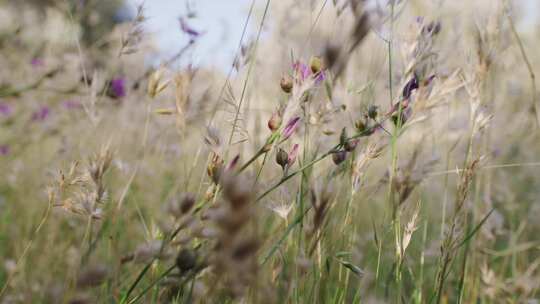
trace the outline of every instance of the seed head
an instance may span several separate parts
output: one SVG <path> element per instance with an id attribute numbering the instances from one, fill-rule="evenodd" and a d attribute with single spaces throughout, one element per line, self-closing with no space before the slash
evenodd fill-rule
<path id="1" fill-rule="evenodd" d="M 332 154 L 332 159 L 334 163 L 334 164 L 338 165 L 345 161 L 347 156 L 347 152 L 343 150 L 344 151 L 339 151 Z"/>
<path id="2" fill-rule="evenodd" d="M 315 56 L 312 56 L 310 60 L 310 68 L 313 74 L 316 74 L 320 72 L 322 68 L 322 62 L 320 58 Z"/>
<path id="3" fill-rule="evenodd" d="M 281 148 L 280 147 L 276 155 L 276 163 L 280 165 L 284 170 L 286 165 L 287 167 L 288 162 L 288 155 L 286 151 Z"/>
<path id="4" fill-rule="evenodd" d="M 289 92 L 290 94 L 293 88 L 293 82 L 290 76 L 286 75 L 283 75 L 280 82 L 280 86 L 283 91 L 284 92 L 288 94 Z"/>
<path id="5" fill-rule="evenodd" d="M 360 119 L 355 122 L 355 128 L 356 128 L 358 132 L 364 132 L 366 129 L 366 125 L 362 119 Z"/>
<path id="6" fill-rule="evenodd" d="M 371 105 L 368 109 L 368 117 L 374 120 L 377 118 L 378 112 L 378 107 L 375 105 Z"/>
<path id="7" fill-rule="evenodd" d="M 277 111 L 275 112 L 274 112 L 268 122 L 268 128 L 273 132 L 275 132 L 277 130 L 278 130 L 282 123 L 282 118 L 279 112 Z"/>

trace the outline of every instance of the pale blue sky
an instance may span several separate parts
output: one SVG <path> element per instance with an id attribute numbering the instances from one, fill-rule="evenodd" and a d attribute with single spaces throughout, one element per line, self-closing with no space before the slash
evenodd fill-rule
<path id="1" fill-rule="evenodd" d="M 146 29 L 155 36 L 159 46 L 165 57 L 169 57 L 185 45 L 189 40 L 186 34 L 182 33 L 179 26 L 178 17 L 187 13 L 186 3 L 189 2 L 192 10 L 197 14 L 196 18 L 190 19 L 189 23 L 194 29 L 203 31 L 204 35 L 199 38 L 195 47 L 189 58 L 198 64 L 229 67 L 234 56 L 251 1 L 245 0 L 145 0 L 145 14 L 148 19 Z M 138 4 L 143 0 L 129 0 L 131 6 Z"/>
<path id="2" fill-rule="evenodd" d="M 195 48 L 185 60 L 192 60 L 195 64 L 220 67 L 227 70 L 231 63 L 240 38 L 251 0 L 128 0 L 133 9 L 137 3 L 144 1 L 146 10 L 145 16 L 149 18 L 146 24 L 147 30 L 155 36 L 163 58 L 168 58 L 188 42 L 187 34 L 181 33 L 177 17 L 187 14 L 186 3 L 189 2 L 192 9 L 198 16 L 190 21 L 190 25 L 197 30 L 204 31 L 204 35 L 200 37 Z M 527 21 L 521 24 L 520 28 L 523 29 L 534 24 L 533 16 L 537 17 L 540 9 L 540 0 L 512 0 L 525 4 L 526 10 L 530 15 Z M 255 5 L 261 5 L 262 0 L 258 0 Z M 253 35 L 253 30 L 248 36 Z"/>

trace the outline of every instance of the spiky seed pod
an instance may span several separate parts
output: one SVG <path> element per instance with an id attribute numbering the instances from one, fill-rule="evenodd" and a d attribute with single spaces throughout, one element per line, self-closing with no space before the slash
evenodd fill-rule
<path id="1" fill-rule="evenodd" d="M 368 117 L 374 120 L 377 118 L 378 112 L 378 107 L 375 105 L 371 105 L 368 109 Z"/>
<path id="2" fill-rule="evenodd" d="M 276 155 L 276 163 L 280 165 L 283 169 L 287 166 L 288 162 L 288 155 L 286 151 L 281 148 L 280 147 Z"/>
<path id="3" fill-rule="evenodd" d="M 293 88 L 293 82 L 290 76 L 286 75 L 283 75 L 280 81 L 280 86 L 283 91 L 284 92 L 288 94 L 289 92 L 290 94 Z"/>
<path id="4" fill-rule="evenodd" d="M 339 151 L 332 154 L 332 159 L 334 163 L 334 164 L 338 165 L 345 161 L 347 156 L 347 152 L 343 150 L 344 151 Z"/>

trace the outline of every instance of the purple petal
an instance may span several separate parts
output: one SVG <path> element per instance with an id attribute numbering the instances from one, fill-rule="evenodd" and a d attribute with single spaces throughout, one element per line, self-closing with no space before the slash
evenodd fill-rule
<path id="1" fill-rule="evenodd" d="M 50 114 L 50 110 L 49 107 L 45 106 L 41 106 L 39 109 L 32 114 L 32 120 L 35 121 L 42 121 L 46 119 L 49 115 Z"/>
<path id="2" fill-rule="evenodd" d="M 226 167 L 225 171 L 230 171 L 234 169 L 238 163 L 239 159 L 240 159 L 240 155 L 238 155 L 234 157 Z"/>
<path id="3" fill-rule="evenodd" d="M 12 108 L 9 104 L 5 103 L 0 103 L 0 114 L 2 114 L 4 116 L 10 116 L 12 113 Z"/>
<path id="4" fill-rule="evenodd" d="M 4 156 L 9 154 L 10 150 L 10 147 L 6 144 L 2 145 L 0 145 L 0 155 Z"/>
<path id="5" fill-rule="evenodd" d="M 403 99 L 408 99 L 412 93 L 412 91 L 418 89 L 419 85 L 418 86 L 418 81 L 416 76 L 412 76 L 414 77 L 408 81 L 403 90 L 402 97 L 403 95 Z"/>
<path id="6" fill-rule="evenodd" d="M 324 71 L 321 70 L 320 72 L 316 74 L 315 79 L 315 84 L 318 85 L 322 83 L 326 78 L 326 76 L 324 72 Z"/>
<path id="7" fill-rule="evenodd" d="M 36 68 L 44 66 L 44 61 L 42 59 L 38 58 L 33 58 L 31 61 L 31 65 L 35 68 Z"/>
<path id="8" fill-rule="evenodd" d="M 295 132 L 299 125 L 300 119 L 300 117 L 296 117 L 291 119 L 290 119 L 286 125 L 282 133 L 283 140 L 285 140 L 287 139 Z"/>
<path id="9" fill-rule="evenodd" d="M 288 163 L 287 161 L 288 166 L 290 166 L 295 162 L 296 158 L 297 158 L 299 145 L 298 144 L 294 144 L 292 149 L 291 150 L 288 154 Z"/>
<path id="10" fill-rule="evenodd" d="M 297 62 L 293 64 L 293 68 L 299 77 L 300 79 L 300 81 L 304 81 L 306 79 L 310 76 L 311 72 L 310 68 L 305 64 L 299 61 L 295 61 Z"/>
<path id="11" fill-rule="evenodd" d="M 79 109 L 82 108 L 82 104 L 78 101 L 70 100 L 66 100 L 68 101 L 64 101 L 63 104 L 64 108 L 68 109 L 69 110 Z"/>

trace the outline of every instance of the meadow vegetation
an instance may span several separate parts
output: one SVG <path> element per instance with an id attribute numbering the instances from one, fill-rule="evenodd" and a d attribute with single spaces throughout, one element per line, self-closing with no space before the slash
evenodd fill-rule
<path id="1" fill-rule="evenodd" d="M 0 303 L 538 303 L 540 282 L 540 158 L 537 74 L 539 29 L 524 25 L 521 1 L 486 0 L 462 1 L 258 0 L 247 7 L 245 25 L 234 63 L 210 68 L 190 60 L 204 31 L 191 25 L 196 12 L 179 17 L 178 25 L 189 42 L 174 56 L 154 65 L 145 63 L 157 50 L 151 33 L 145 32 L 146 15 L 143 4 L 131 21 L 115 20 L 111 13 L 120 1 L 28 1 L 0 1 Z"/>

